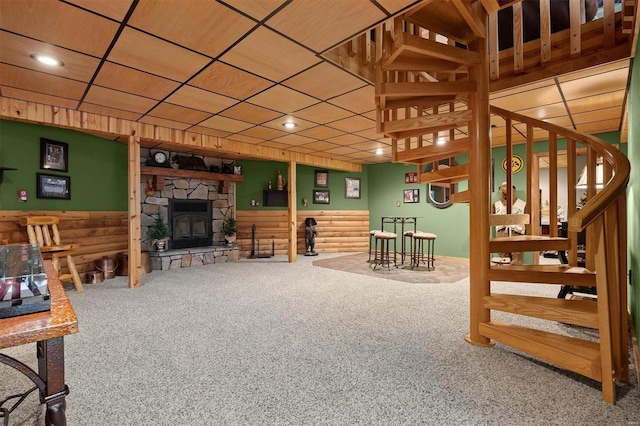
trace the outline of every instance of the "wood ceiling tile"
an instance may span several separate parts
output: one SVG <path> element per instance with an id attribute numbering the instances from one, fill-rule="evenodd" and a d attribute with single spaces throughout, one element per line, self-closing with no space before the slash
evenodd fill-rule
<path id="1" fill-rule="evenodd" d="M 377 118 L 376 117 L 377 114 L 375 110 L 373 110 L 360 114 L 363 116 L 371 120 L 376 121 Z"/>
<path id="2" fill-rule="evenodd" d="M 50 44 L 99 57 L 103 56 L 109 46 L 119 27 L 118 23 L 56 0 L 41 0 L 37 1 L 0 1 L 0 28 L 4 29 L 39 40 L 45 40 Z"/>
<path id="3" fill-rule="evenodd" d="M 258 21 L 262 21 L 267 16 L 284 4 L 286 0 L 244 0 L 232 2 L 232 6 L 252 17 Z"/>
<path id="4" fill-rule="evenodd" d="M 329 127 L 335 128 L 343 131 L 352 133 L 369 129 L 375 129 L 376 122 L 368 119 L 357 115 L 337 121 L 328 124 Z"/>
<path id="5" fill-rule="evenodd" d="M 324 150 L 326 152 L 331 153 L 337 155 L 344 155 L 352 153 L 359 151 L 358 150 L 351 147 L 343 146 L 340 147 L 332 148 Z"/>
<path id="6" fill-rule="evenodd" d="M 542 120 L 548 118 L 561 116 L 567 114 L 567 109 L 562 101 L 558 103 L 545 105 L 534 108 L 527 109 L 519 111 L 519 113 L 527 116 Z"/>
<path id="7" fill-rule="evenodd" d="M 376 109 L 375 100 L 375 92 L 373 86 L 367 86 L 344 95 L 328 100 L 329 103 L 336 105 L 345 109 L 359 114 L 374 110 Z"/>
<path id="8" fill-rule="evenodd" d="M 276 82 L 279 82 L 321 61 L 313 53 L 274 32 L 262 27 L 260 27 L 236 45 L 233 49 L 222 56 L 221 60 L 249 72 Z"/>
<path id="9" fill-rule="evenodd" d="M 280 85 L 277 85 L 248 99 L 247 101 L 260 106 L 287 114 L 305 108 L 318 102 L 316 99 Z"/>
<path id="10" fill-rule="evenodd" d="M 201 123 L 200 122 L 200 126 L 206 127 L 223 131 L 227 131 L 233 133 L 241 132 L 253 126 L 252 124 L 220 116 L 214 116 Z"/>
<path id="11" fill-rule="evenodd" d="M 366 140 L 366 139 L 356 135 L 345 134 L 345 135 L 335 137 L 327 139 L 327 141 L 333 142 L 342 145 L 350 145 L 358 143 L 360 143 Z"/>
<path id="12" fill-rule="evenodd" d="M 139 120 L 139 122 L 172 129 L 183 130 L 187 130 L 191 125 L 183 122 L 179 122 L 175 121 L 147 115 Z"/>
<path id="13" fill-rule="evenodd" d="M 617 70 L 624 69 L 628 71 L 630 62 L 629 58 L 621 60 L 578 71 L 558 76 L 557 78 L 560 83 L 563 83 L 568 81 L 601 74 Z"/>
<path id="14" fill-rule="evenodd" d="M 287 133 L 283 131 L 265 127 L 261 126 L 257 126 L 243 131 L 239 134 L 266 140 L 274 139 L 280 137 L 285 136 Z"/>
<path id="15" fill-rule="evenodd" d="M 173 104 L 167 102 L 163 102 L 148 113 L 151 116 L 168 120 L 185 123 L 194 124 L 200 123 L 210 117 L 211 117 L 211 113 L 206 112 L 185 107 Z"/>
<path id="16" fill-rule="evenodd" d="M 572 117 L 575 124 L 578 125 L 597 122 L 601 121 L 616 120 L 621 121 L 623 109 L 621 104 L 613 107 L 599 110 L 590 111 L 573 115 Z"/>
<path id="17" fill-rule="evenodd" d="M 322 102 L 310 107 L 295 112 L 295 116 L 320 124 L 324 124 L 345 118 L 353 115 L 353 113 L 351 112 L 325 102 Z"/>
<path id="18" fill-rule="evenodd" d="M 356 143 L 349 146 L 351 147 L 358 150 L 366 151 L 370 151 L 374 152 L 376 149 L 380 148 L 384 148 L 388 147 L 388 145 L 380 141 L 374 141 L 369 140 L 358 143 Z"/>
<path id="19" fill-rule="evenodd" d="M 299 132 L 298 134 L 312 138 L 321 140 L 339 136 L 346 134 L 341 131 L 327 127 L 321 126 L 316 127 L 312 128 Z"/>
<path id="20" fill-rule="evenodd" d="M 237 99 L 243 100 L 273 85 L 273 83 L 267 80 L 218 61 L 216 61 L 188 82 L 190 85 L 198 87 Z"/>
<path id="21" fill-rule="evenodd" d="M 190 128 L 190 132 L 191 131 L 208 135 L 216 137 L 227 137 L 233 133 L 233 132 L 218 130 L 205 127 L 201 126 L 194 126 Z"/>
<path id="22" fill-rule="evenodd" d="M 94 82 L 97 85 L 119 90 L 125 92 L 158 100 L 163 99 L 179 86 L 178 82 L 160 77 L 131 68 L 110 62 L 106 61 L 102 66 Z"/>
<path id="23" fill-rule="evenodd" d="M 588 97 L 607 92 L 612 92 L 620 90 L 625 90 L 627 85 L 628 69 L 624 68 L 592 76 L 568 81 L 560 84 L 562 91 L 567 101 Z"/>
<path id="24" fill-rule="evenodd" d="M 108 60 L 160 76 L 179 81 L 185 80 L 207 65 L 211 61 L 207 57 L 177 46 L 152 36 L 127 27 L 123 31 L 109 55 Z"/>
<path id="25" fill-rule="evenodd" d="M 247 103 L 240 103 L 220 113 L 220 115 L 234 119 L 246 121 L 255 124 L 261 124 L 275 119 L 278 117 L 283 117 L 282 113 L 271 110 Z"/>
<path id="26" fill-rule="evenodd" d="M 356 29 L 366 28 L 385 18 L 385 14 L 373 3 L 368 1 L 358 1 L 313 0 L 313 2 L 301 1 L 289 3 L 283 9 L 266 21 L 267 25 L 297 41 L 317 52 L 325 50 L 343 40 L 347 40 L 358 34 Z"/>
<path id="27" fill-rule="evenodd" d="M 283 85 L 313 96 L 319 99 L 326 100 L 367 85 L 367 83 L 342 69 L 339 68 L 326 62 L 322 62 L 314 67 L 299 74 L 283 82 Z"/>
<path id="28" fill-rule="evenodd" d="M 308 154 L 314 152 L 314 150 L 306 148 L 307 147 L 301 146 L 286 146 L 288 151 L 300 153 L 304 154 Z"/>
<path id="29" fill-rule="evenodd" d="M 315 127 L 317 124 L 289 115 L 286 115 L 281 118 L 264 123 L 263 126 L 269 127 L 280 130 L 281 129 L 288 133 L 300 133 L 301 131 Z M 294 122 L 296 125 L 296 127 L 292 129 L 287 129 L 282 125 L 286 122 Z"/>
<path id="30" fill-rule="evenodd" d="M 302 145 L 306 145 L 314 140 L 297 134 L 290 134 L 277 138 L 273 139 L 273 141 L 289 145 L 293 145 L 297 146 Z"/>
<path id="31" fill-rule="evenodd" d="M 572 114 L 577 114 L 593 110 L 601 110 L 616 105 L 623 105 L 625 93 L 625 90 L 621 90 L 592 96 L 587 98 L 574 100 L 566 102 Z"/>
<path id="32" fill-rule="evenodd" d="M 84 101 L 90 103 L 101 105 L 112 108 L 144 114 L 156 105 L 157 101 L 139 96 L 121 92 L 114 90 L 97 86 L 92 86 L 85 97 Z"/>
<path id="33" fill-rule="evenodd" d="M 94 73 L 100 62 L 100 60 L 96 58 L 69 50 L 61 48 L 3 31 L 0 31 L 0 62 L 6 63 L 33 70 L 62 77 L 86 82 L 90 81 Z M 50 55 L 64 62 L 65 66 L 59 67 L 54 67 L 48 66 L 30 58 L 30 53 L 37 53 Z"/>
<path id="34" fill-rule="evenodd" d="M 84 83 L 35 71 L 12 66 L 4 64 L 0 64 L 0 81 L 3 85 L 23 90 L 36 92 L 57 97 L 79 100 L 82 96 L 86 87 Z"/>
<path id="35" fill-rule="evenodd" d="M 516 87 L 499 91 L 493 92 L 490 95 L 490 103 L 493 103 L 494 99 L 516 95 L 547 87 L 556 85 L 554 79 L 550 78 L 551 79 L 547 79 Z"/>
<path id="36" fill-rule="evenodd" d="M 373 128 L 362 130 L 363 131 L 353 132 L 359 136 L 372 140 L 376 140 L 381 139 L 383 135 L 377 132 L 377 131 L 374 126 Z"/>
<path id="37" fill-rule="evenodd" d="M 190 1 L 187 8 L 183 0 L 145 0 L 138 4 L 129 21 L 128 25 L 159 36 L 164 39 L 169 40 L 179 45 L 205 54 L 213 58 L 217 56 L 238 40 L 246 33 L 256 25 L 254 21 L 217 2 L 205 1 Z"/>
<path id="38" fill-rule="evenodd" d="M 414 0 L 376 0 L 388 13 L 392 15 L 398 12 L 402 9 L 419 2 L 420 1 Z"/>
<path id="39" fill-rule="evenodd" d="M 59 97 L 32 92 L 5 86 L 0 86 L 0 91 L 3 97 L 17 99 L 47 105 L 51 105 L 66 108 L 75 109 L 78 104 L 78 100 L 72 100 Z"/>
<path id="40" fill-rule="evenodd" d="M 290 150 L 291 146 L 287 144 L 275 142 L 273 141 L 266 141 L 262 143 L 261 142 L 260 146 L 279 149 L 285 149 Z"/>
<path id="41" fill-rule="evenodd" d="M 85 9 L 90 10 L 98 14 L 106 16 L 110 18 L 121 22 L 125 17 L 133 2 L 133 0 L 111 0 L 107 1 L 85 0 L 67 0 L 67 2 L 77 5 Z"/>
<path id="42" fill-rule="evenodd" d="M 316 151 L 323 151 L 331 149 L 340 148 L 340 146 L 336 144 L 323 141 L 316 141 L 318 142 L 313 142 L 305 144 L 304 148 L 310 149 Z"/>
<path id="43" fill-rule="evenodd" d="M 491 104 L 510 111 L 519 111 L 525 109 L 529 109 L 535 106 L 544 105 L 562 102 L 562 98 L 555 85 L 553 86 L 548 86 L 536 89 L 520 94 L 516 94 L 491 100 Z"/>
<path id="44" fill-rule="evenodd" d="M 262 139 L 255 138 L 244 135 L 239 134 L 235 134 L 229 138 L 232 140 L 246 143 L 257 144 L 262 142 Z"/>
<path id="45" fill-rule="evenodd" d="M 114 108 L 110 108 L 99 105 L 92 104 L 84 101 L 78 110 L 86 112 L 110 117 L 121 118 L 127 120 L 136 121 L 142 116 L 138 113 L 132 112 Z M 128 143 L 128 139 L 126 142 Z"/>
<path id="46" fill-rule="evenodd" d="M 167 98 L 166 102 L 204 111 L 211 113 L 217 113 L 237 103 L 237 100 L 221 95 L 216 94 L 205 90 L 186 85 L 181 87 Z"/>
<path id="47" fill-rule="evenodd" d="M 601 121 L 582 124 L 577 126 L 578 131 L 590 134 L 595 134 L 609 132 L 619 131 L 620 123 L 620 119 L 613 119 L 609 120 L 605 120 Z"/>

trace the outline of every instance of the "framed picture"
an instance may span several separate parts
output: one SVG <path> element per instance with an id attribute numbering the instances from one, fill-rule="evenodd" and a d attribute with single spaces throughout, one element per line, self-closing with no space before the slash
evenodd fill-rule
<path id="1" fill-rule="evenodd" d="M 417 183 L 418 179 L 417 173 L 415 172 L 411 172 L 413 173 L 405 173 L 405 182 L 406 184 L 413 183 Z"/>
<path id="2" fill-rule="evenodd" d="M 403 191 L 403 197 L 404 203 L 418 203 L 419 201 L 419 189 L 406 189 L 404 190 Z"/>
<path id="3" fill-rule="evenodd" d="M 41 155 L 40 168 L 47 170 L 53 170 L 67 172 L 68 170 L 68 144 L 47 139 L 41 138 L 40 140 L 41 144 L 40 151 Z"/>
<path id="4" fill-rule="evenodd" d="M 60 176 L 37 173 L 37 198 L 62 199 L 70 199 L 70 176 Z"/>
<path id="5" fill-rule="evenodd" d="M 328 190 L 313 190 L 313 203 L 316 204 L 330 204 L 330 191 Z"/>
<path id="6" fill-rule="evenodd" d="M 328 171 L 326 170 L 316 170 L 315 173 L 315 177 L 314 186 L 317 187 L 327 188 L 328 186 Z"/>
<path id="7" fill-rule="evenodd" d="M 348 176 L 345 180 L 345 198 L 350 199 L 361 199 L 360 192 L 360 188 L 361 178 L 349 178 Z"/>

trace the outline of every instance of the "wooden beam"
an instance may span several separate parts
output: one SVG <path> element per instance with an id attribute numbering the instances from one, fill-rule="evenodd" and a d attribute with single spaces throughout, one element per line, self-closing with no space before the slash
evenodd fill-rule
<path id="1" fill-rule="evenodd" d="M 416 162 L 418 159 L 421 164 L 431 162 L 443 158 L 460 154 L 468 151 L 469 147 L 469 141 L 468 137 L 463 139 L 451 140 L 442 145 L 435 144 L 400 152 L 397 153 L 396 162 L 402 162 L 409 163 Z"/>
<path id="2" fill-rule="evenodd" d="M 135 135 L 141 142 L 152 141 L 154 145 L 162 145 L 162 149 L 180 151 L 197 149 L 200 154 L 211 156 L 232 155 L 237 158 L 244 158 L 277 161 L 295 161 L 301 164 L 337 170 L 353 172 L 362 172 L 362 165 L 345 161 L 299 153 L 294 153 L 272 148 L 186 131 L 182 131 L 143 123 L 64 108 L 0 97 L 0 118 L 17 121 L 34 122 L 42 125 L 76 130 L 87 133 L 97 133 L 110 138 L 125 137 L 128 142 L 129 135 Z"/>
<path id="3" fill-rule="evenodd" d="M 128 185 L 129 195 L 128 199 L 129 223 L 128 261 L 129 283 L 129 288 L 137 288 L 141 286 L 141 202 L 140 187 L 141 189 L 140 158 L 140 138 L 133 134 L 129 136 L 128 153 Z"/>
<path id="4" fill-rule="evenodd" d="M 471 2 L 460 0 L 453 0 L 452 2 L 469 27 L 472 31 L 475 36 L 479 38 L 486 38 L 486 26 L 478 19 L 478 15 L 472 8 Z"/>
<path id="5" fill-rule="evenodd" d="M 296 221 L 297 213 L 297 166 L 295 161 L 291 161 L 288 166 L 288 183 L 287 181 L 288 194 L 288 262 L 292 263 L 297 261 L 297 219 Z"/>

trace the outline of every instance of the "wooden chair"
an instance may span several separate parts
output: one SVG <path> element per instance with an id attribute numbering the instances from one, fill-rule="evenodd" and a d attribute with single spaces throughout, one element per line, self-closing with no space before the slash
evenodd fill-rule
<path id="1" fill-rule="evenodd" d="M 22 226 L 26 226 L 30 244 L 37 244 L 40 248 L 43 257 L 52 259 L 52 263 L 56 271 L 61 282 L 72 280 L 76 291 L 83 291 L 84 289 L 79 275 L 72 257 L 76 253 L 72 249 L 79 247 L 79 245 L 69 244 L 61 244 L 60 234 L 58 228 L 59 218 L 54 216 L 33 216 L 29 217 L 23 217 L 18 221 Z M 61 274 L 60 258 L 65 258 L 65 256 L 70 273 L 66 274 Z"/>

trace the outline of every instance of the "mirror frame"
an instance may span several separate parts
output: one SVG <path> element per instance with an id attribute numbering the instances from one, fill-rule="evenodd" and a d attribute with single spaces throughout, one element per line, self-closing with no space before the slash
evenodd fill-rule
<path id="1" fill-rule="evenodd" d="M 427 186 L 427 192 L 426 197 L 427 203 L 431 204 L 436 208 L 443 209 L 448 207 L 452 205 L 449 194 L 447 201 L 443 202 L 438 201 L 432 198 L 432 187 L 442 188 L 444 187 L 440 185 L 432 185 L 430 182 Z M 446 159 L 442 159 L 438 161 L 438 167 L 446 168 L 455 165 L 455 161 L 451 166 L 448 158 Z M 423 166 L 422 173 L 427 173 L 432 171 L 433 167 L 433 163 L 428 163 Z M 448 188 L 443 188 L 447 191 Z"/>

